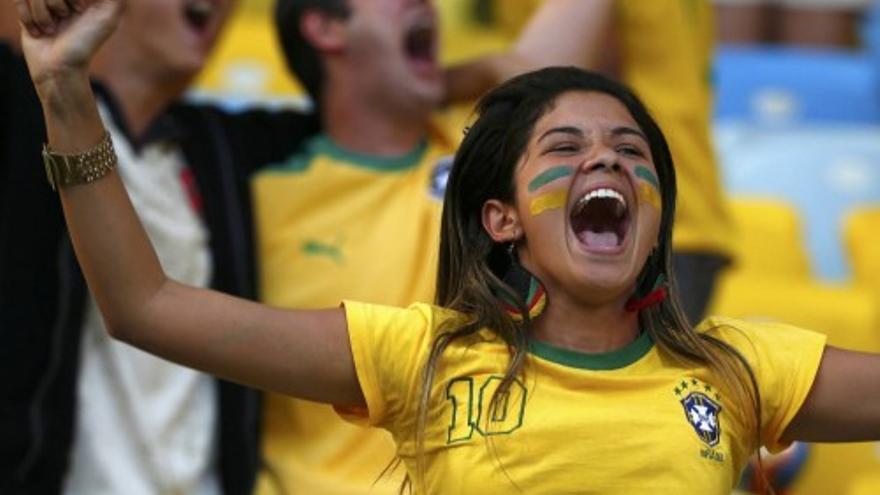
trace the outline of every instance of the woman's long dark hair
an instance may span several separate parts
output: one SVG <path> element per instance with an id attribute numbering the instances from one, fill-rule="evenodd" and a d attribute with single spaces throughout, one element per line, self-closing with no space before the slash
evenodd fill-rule
<path id="1" fill-rule="evenodd" d="M 484 229 L 482 222 L 482 207 L 489 198 L 514 203 L 514 173 L 537 121 L 549 110 L 560 95 L 572 91 L 598 92 L 612 96 L 624 105 L 647 137 L 660 183 L 662 210 L 658 246 L 646 262 L 639 279 L 637 293 L 650 290 L 660 274 L 669 283 L 669 296 L 662 302 L 639 311 L 639 323 L 666 356 L 684 362 L 707 366 L 719 375 L 720 384 L 732 398 L 731 404 L 744 425 L 755 433 L 754 448 L 759 447 L 760 399 L 753 371 L 741 354 L 725 342 L 704 333 L 696 333 L 682 312 L 671 267 L 671 242 L 676 193 L 676 183 L 672 157 L 662 132 L 639 99 L 626 87 L 602 75 L 575 68 L 553 67 L 525 74 L 512 79 L 484 96 L 477 105 L 478 118 L 466 134 L 458 151 L 448 180 L 443 213 L 436 297 L 437 304 L 467 315 L 467 324 L 442 331 L 434 342 L 424 370 L 416 434 L 417 480 L 424 480 L 423 446 L 430 392 L 440 357 L 451 342 L 484 328 L 492 330 L 509 346 L 511 358 L 504 378 L 489 406 L 494 410 L 515 379 L 524 372 L 531 324 L 528 316 L 517 322 L 499 304 L 497 294 L 506 294 L 510 300 L 518 301 L 523 314 L 527 314 L 524 298 L 501 280 L 510 262 L 504 246 L 493 241 Z"/>

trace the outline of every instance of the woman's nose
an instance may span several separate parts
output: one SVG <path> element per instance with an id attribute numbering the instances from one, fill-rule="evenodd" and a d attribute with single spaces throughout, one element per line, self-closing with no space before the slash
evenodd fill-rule
<path id="1" fill-rule="evenodd" d="M 604 169 L 611 172 L 620 172 L 622 169 L 617 156 L 613 149 L 604 146 L 602 149 L 596 151 L 593 156 L 587 159 L 582 166 L 582 171 L 588 173 L 598 171 Z"/>

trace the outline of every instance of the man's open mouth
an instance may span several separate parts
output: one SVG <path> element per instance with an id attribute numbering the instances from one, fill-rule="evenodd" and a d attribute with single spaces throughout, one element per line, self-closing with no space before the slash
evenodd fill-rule
<path id="1" fill-rule="evenodd" d="M 570 225 L 580 242 L 592 250 L 601 251 L 615 251 L 622 246 L 628 232 L 630 223 L 630 214 L 626 198 L 620 191 L 607 187 L 602 187 L 591 190 L 576 202 L 570 214 Z"/>
<path id="2" fill-rule="evenodd" d="M 198 32 L 203 32 L 209 25 L 215 13 L 219 10 L 217 5 L 212 0 L 190 0 L 185 3 L 184 8 L 184 16 L 188 25 L 194 30 Z"/>
<path id="3" fill-rule="evenodd" d="M 407 56 L 410 61 L 421 66 L 426 65 L 434 66 L 436 62 L 436 23 L 426 16 L 420 19 L 411 26 L 404 34 L 404 49 Z"/>

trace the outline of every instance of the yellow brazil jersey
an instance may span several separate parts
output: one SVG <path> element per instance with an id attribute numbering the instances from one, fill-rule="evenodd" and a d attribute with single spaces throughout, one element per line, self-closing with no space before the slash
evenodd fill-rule
<path id="1" fill-rule="evenodd" d="M 714 29 L 711 2 L 703 0 L 624 0 L 616 3 L 616 27 L 619 33 L 621 64 L 624 80 L 643 100 L 666 135 L 676 166 L 678 195 L 673 244 L 679 252 L 703 252 L 731 257 L 734 232 L 722 189 L 710 134 L 712 110 L 711 66 L 713 53 Z"/>
<path id="2" fill-rule="evenodd" d="M 497 410 L 489 411 L 488 403 L 501 380 L 508 361 L 507 347 L 486 330 L 450 344 L 440 359 L 430 395 L 424 450 L 426 462 L 424 485 L 428 493 L 468 494 L 505 493 L 550 494 L 729 494 L 750 453 L 754 436 L 737 418 L 716 377 L 704 367 L 685 365 L 659 350 L 645 333 L 623 349 L 603 354 L 586 354 L 534 343 L 524 376 L 517 379 Z M 356 371 L 367 403 L 368 417 L 348 417 L 388 429 L 395 438 L 399 455 L 411 474 L 415 473 L 415 427 L 423 367 L 434 336 L 457 323 L 458 313 L 420 303 L 405 309 L 346 302 L 345 308 Z M 818 369 L 825 342 L 823 335 L 780 324 L 758 324 L 714 318 L 702 328 L 738 349 L 753 366 L 760 389 L 763 409 L 761 439 L 773 451 L 780 449 L 780 437 L 804 401 Z"/>
<path id="3" fill-rule="evenodd" d="M 337 305 L 342 298 L 358 298 L 378 303 L 399 305 L 433 300 L 442 195 L 451 162 L 452 144 L 436 134 L 404 156 L 383 159 L 344 151 L 324 135 L 308 141 L 304 153 L 257 174 L 252 182 L 259 252 L 262 301 L 274 306 L 294 308 L 323 308 Z M 348 494 L 397 492 L 399 477 L 377 487 L 371 487 L 394 456 L 394 446 L 386 431 L 355 426 L 340 419 L 330 406 L 268 394 L 264 419 L 263 450 L 266 466 L 258 482 L 258 494 Z"/>

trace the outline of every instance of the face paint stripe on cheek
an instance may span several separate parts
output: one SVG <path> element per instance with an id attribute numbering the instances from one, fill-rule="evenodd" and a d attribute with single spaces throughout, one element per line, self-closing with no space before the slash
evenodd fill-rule
<path id="1" fill-rule="evenodd" d="M 639 165 L 635 167 L 635 175 L 639 178 L 644 180 L 651 184 L 659 192 L 660 187 L 659 182 L 657 178 L 651 170 L 644 166 Z"/>
<path id="2" fill-rule="evenodd" d="M 533 192 L 547 184 L 561 178 L 570 176 L 573 172 L 573 167 L 566 165 L 551 168 L 541 173 L 533 179 L 528 185 L 528 192 Z"/>
<path id="3" fill-rule="evenodd" d="M 535 216 L 548 210 L 563 208 L 567 201 L 568 192 L 565 190 L 561 190 L 538 196 L 531 201 L 529 210 L 532 215 Z"/>
<path id="4" fill-rule="evenodd" d="M 662 209 L 662 201 L 660 195 L 659 181 L 653 172 L 645 166 L 640 165 L 635 167 L 635 175 L 643 181 L 638 184 L 638 194 L 641 200 L 649 204 L 659 211 Z"/>
<path id="5" fill-rule="evenodd" d="M 662 207 L 661 199 L 656 189 L 648 183 L 643 182 L 638 185 L 638 193 L 641 200 L 649 204 L 659 211 Z"/>

